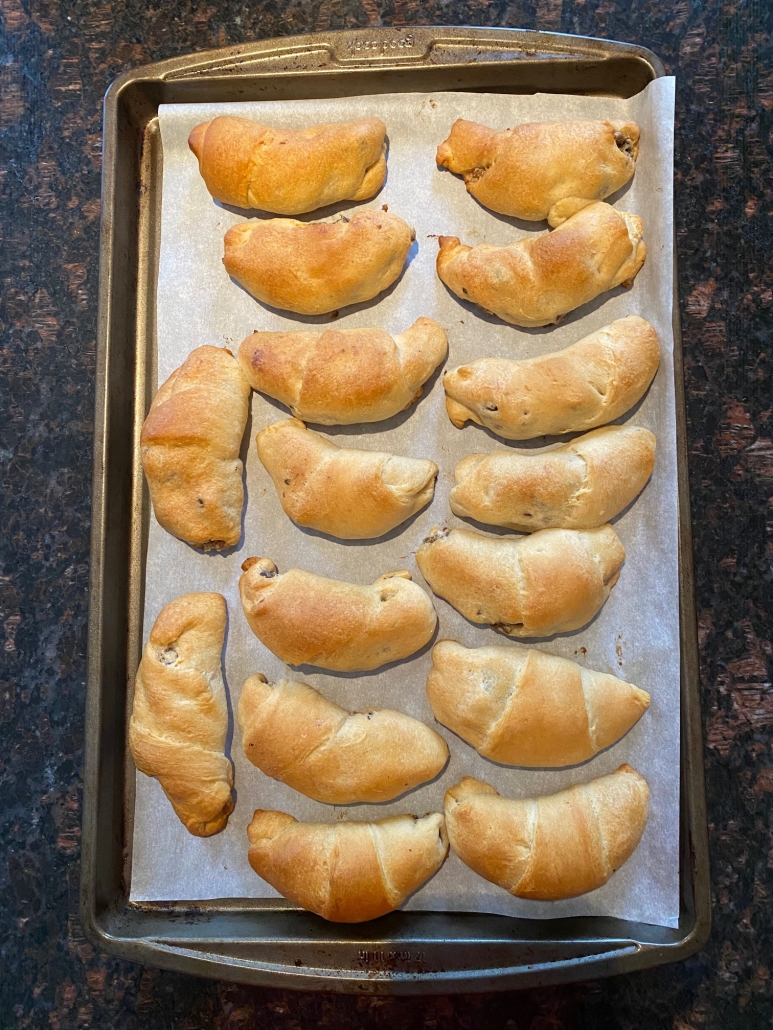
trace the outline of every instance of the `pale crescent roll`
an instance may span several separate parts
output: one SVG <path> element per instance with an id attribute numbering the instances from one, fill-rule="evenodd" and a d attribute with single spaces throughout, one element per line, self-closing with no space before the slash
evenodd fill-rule
<path id="1" fill-rule="evenodd" d="M 345 200 L 360 201 L 374 196 L 382 186 L 386 174 L 385 143 L 386 126 L 379 118 L 368 118 L 353 122 L 321 124 L 298 130 L 271 127 L 237 116 L 220 116 L 198 125 L 190 133 L 188 143 L 198 160 L 200 172 L 211 195 L 221 203 L 283 215 L 297 215 Z"/>
<path id="2" fill-rule="evenodd" d="M 438 871 L 448 853 L 448 842 L 442 813 L 432 813 L 422 817 L 399 815 L 373 822 L 338 822 L 326 824 L 303 823 L 282 812 L 257 810 L 247 830 L 250 846 L 247 858 L 254 871 L 286 898 L 328 920 L 351 923 L 374 919 L 401 906 L 409 896 Z"/>
<path id="3" fill-rule="evenodd" d="M 228 711 L 221 665 L 227 618 L 226 600 L 218 593 L 197 593 L 179 596 L 162 609 L 153 626 L 136 675 L 132 713 L 129 726 L 129 744 L 137 768 L 146 775 L 156 777 L 180 820 L 191 834 L 204 837 L 223 831 L 233 807 L 233 766 L 224 753 L 228 728 Z"/>
<path id="4" fill-rule="evenodd" d="M 235 225 L 225 233 L 223 262 L 228 273 L 259 301 L 273 307 L 306 315 L 317 315 L 371 300 L 394 283 L 403 269 L 415 232 L 399 216 L 380 210 L 366 210 L 334 222 L 302 222 L 292 219 L 253 220 Z"/>
<path id="5" fill-rule="evenodd" d="M 505 439 L 526 440 L 540 436 L 586 431 L 614 420 L 627 411 L 644 396 L 658 369 L 660 354 L 657 334 L 650 324 L 638 316 L 628 316 L 610 324 L 562 350 L 523 360 L 483 358 L 449 371 L 443 377 L 448 415 L 458 428 L 468 420 L 484 426 Z"/>
<path id="6" fill-rule="evenodd" d="M 243 686 L 238 708 L 238 715 L 246 757 L 267 775 L 279 780 L 314 800 L 329 804 L 376 803 L 388 801 L 435 777 L 448 760 L 448 748 L 442 737 L 429 727 L 405 714 L 387 709 L 373 709 L 351 713 L 329 700 L 308 685 L 283 679 L 272 685 L 261 673 L 250 677 Z"/>
<path id="7" fill-rule="evenodd" d="M 443 598 L 472 622 L 491 625 L 496 629 L 513 637 L 545 637 L 578 629 L 588 623 L 604 604 L 612 587 L 617 581 L 625 556 L 623 545 L 610 525 L 587 531 L 547 529 L 528 536 L 515 538 L 489 537 L 467 530 L 434 528 L 415 555 L 421 572 L 435 594 Z"/>
<path id="8" fill-rule="evenodd" d="M 240 538 L 244 503 L 243 466 L 239 453 L 249 411 L 250 387 L 233 355 L 227 349 L 206 345 L 195 348 L 161 386 L 155 396 L 142 428 L 140 442 L 142 463 L 157 521 L 167 532 L 202 550 L 223 550 L 235 546 Z"/>
<path id="9" fill-rule="evenodd" d="M 255 635 L 279 658 L 291 665 L 309 664 L 335 671 L 367 671 L 409 656 L 425 645 L 435 630 L 437 617 L 428 594 L 412 581 L 409 572 L 403 570 L 385 573 L 372 584 L 364 586 L 327 578 L 299 569 L 291 569 L 281 575 L 272 561 L 266 558 L 250 558 L 242 564 L 243 573 L 239 582 L 240 594 L 246 618 Z"/>
<path id="10" fill-rule="evenodd" d="M 530 533 L 544 528 L 591 529 L 608 522 L 634 500 L 647 483 L 654 467 L 656 438 L 649 430 L 635 426 L 606 426 L 548 451 L 534 452 L 496 450 L 486 454 L 470 454 L 455 467 L 455 485 L 448 500 L 455 515 Z"/>
<path id="11" fill-rule="evenodd" d="M 529 767 L 559 768 L 587 761 L 625 735 L 649 706 L 650 694 L 611 675 L 587 669 L 572 661 L 537 649 L 515 644 L 505 647 L 492 646 L 469 649 L 452 640 L 440 640 L 432 650 L 433 663 L 427 682 L 427 693 L 436 719 L 478 750 L 485 757 L 502 764 Z"/>
<path id="12" fill-rule="evenodd" d="M 450 845 L 461 860 L 483 878 L 493 882 L 515 896 L 539 901 L 553 901 L 578 896 L 602 886 L 630 857 L 638 846 L 648 818 L 649 790 L 645 779 L 626 763 L 611 774 L 568 788 L 553 795 L 522 799 L 505 798 L 486 782 L 467 777 L 445 794 L 445 816 Z"/>
<path id="13" fill-rule="evenodd" d="M 585 207 L 547 234 L 527 237 L 507 246 L 499 247 L 484 243 L 473 247 L 462 245 L 457 237 L 440 236 L 436 266 L 438 277 L 460 298 L 471 302 L 511 324 L 526 327 L 544 326 L 557 322 L 562 316 L 621 284 L 630 285 L 644 262 L 646 250 L 642 237 L 643 225 L 640 217 L 615 210 L 609 204 L 598 202 Z"/>
<path id="14" fill-rule="evenodd" d="M 298 419 L 323 425 L 369 423 L 387 419 L 411 406 L 423 393 L 423 385 L 447 355 L 448 341 L 444 329 L 434 320 L 422 317 L 402 333 L 394 336 L 380 329 L 346 329 L 330 328 L 324 331 L 255 332 L 241 343 L 238 354 L 242 370 L 253 388 L 285 404 Z"/>
<path id="15" fill-rule="evenodd" d="M 499 132 L 474 122 L 458 119 L 453 125 L 448 139 L 438 147 L 436 162 L 463 176 L 468 192 L 486 207 L 496 212 L 526 220 L 548 220 L 551 226 L 556 226 L 581 208 L 610 196 L 633 177 L 638 153 L 640 129 L 633 121 L 563 121 L 522 124 Z"/>
<path id="16" fill-rule="evenodd" d="M 296 418 L 272 424 L 257 435 L 258 456 L 271 477 L 284 511 L 296 523 L 342 539 L 365 539 L 378 537 L 392 530 L 431 501 L 438 468 L 433 461 L 398 456 L 383 452 L 341 447 L 307 428 Z"/>

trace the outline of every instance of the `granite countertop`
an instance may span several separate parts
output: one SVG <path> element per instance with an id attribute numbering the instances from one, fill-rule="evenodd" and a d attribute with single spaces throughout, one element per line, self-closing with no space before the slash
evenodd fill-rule
<path id="1" fill-rule="evenodd" d="M 0 273 L 2 280 L 2 512 L 0 599 L 4 632 L 0 691 L 0 1028 L 276 1028 L 506 1028 L 510 1030 L 566 1030 L 583 1027 L 710 1030 L 771 1026 L 773 1011 L 770 959 L 773 936 L 773 691 L 770 680 L 773 621 L 773 444 L 770 329 L 773 304 L 773 182 L 770 171 L 773 122 L 773 5 L 751 0 L 314 0 L 263 0 L 225 5 L 202 0 L 117 1 L 1 0 L 2 46 L 0 65 Z M 101 100 L 109 81 L 130 67 L 174 55 L 264 37 L 333 28 L 434 23 L 550 29 L 637 42 L 653 49 L 678 78 L 676 199 L 702 679 L 713 907 L 713 935 L 701 953 L 681 964 L 602 981 L 528 992 L 437 998 L 334 997 L 215 983 L 122 962 L 98 954 L 84 938 L 77 919 L 88 570 L 91 451 L 100 202 Z"/>

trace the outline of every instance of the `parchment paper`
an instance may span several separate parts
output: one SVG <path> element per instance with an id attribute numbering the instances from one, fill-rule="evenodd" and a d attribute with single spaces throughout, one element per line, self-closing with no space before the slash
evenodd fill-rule
<path id="1" fill-rule="evenodd" d="M 242 613 L 237 586 L 242 561 L 252 555 L 270 556 L 283 571 L 296 565 L 335 578 L 368 583 L 387 570 L 405 568 L 423 585 L 413 554 L 433 524 L 464 525 L 447 507 L 455 463 L 468 453 L 502 447 L 546 446 L 555 440 L 510 446 L 479 427 L 454 428 L 445 414 L 443 389 L 436 375 L 419 404 L 388 422 L 352 427 L 311 427 L 344 444 L 433 459 L 441 468 L 432 505 L 379 543 L 344 543 L 296 527 L 283 513 L 270 479 L 256 457 L 255 433 L 288 413 L 278 405 L 254 393 L 246 465 L 247 503 L 243 541 L 235 552 L 222 556 L 201 554 L 161 530 L 151 515 L 146 573 L 145 640 L 161 607 L 185 591 L 220 591 L 228 599 L 229 619 L 225 665 L 232 715 L 236 711 L 242 682 L 253 672 L 304 679 L 344 707 L 394 707 L 437 727 L 450 744 L 451 761 L 439 779 L 387 805 L 338 808 L 317 803 L 260 773 L 244 757 L 239 727 L 233 724 L 227 747 L 235 765 L 237 804 L 225 831 L 208 839 L 193 838 L 179 823 L 156 781 L 137 773 L 131 899 L 182 900 L 278 896 L 248 866 L 246 828 L 256 807 L 281 809 L 303 820 L 375 819 L 391 813 L 441 810 L 444 791 L 466 774 L 486 780 L 510 797 L 547 793 L 605 774 L 627 761 L 647 778 L 651 791 L 650 819 L 636 853 L 604 887 L 577 899 L 552 904 L 518 900 L 472 873 L 452 852 L 441 871 L 406 903 L 410 909 L 480 911 L 536 918 L 599 914 L 675 927 L 679 909 L 679 678 L 677 505 L 672 324 L 672 185 L 674 80 L 663 77 L 632 99 L 489 95 L 470 93 L 406 94 L 323 100 L 160 107 L 164 170 L 158 305 L 158 382 L 162 382 L 199 344 L 227 345 L 234 351 L 250 331 L 331 325 L 331 317 L 303 318 L 266 309 L 228 278 L 221 262 L 223 234 L 247 215 L 218 206 L 207 193 L 186 139 L 193 126 L 218 114 L 232 113 L 275 124 L 294 126 L 377 115 L 387 124 L 390 143 L 387 184 L 377 197 L 359 207 L 387 205 L 417 230 L 410 263 L 397 285 L 373 302 L 341 311 L 337 326 L 378 326 L 397 333 L 425 314 L 446 326 L 450 342 L 449 367 L 486 355 L 520 358 L 556 350 L 629 313 L 640 313 L 657 327 L 662 349 L 661 369 L 644 401 L 621 421 L 650 427 L 659 437 L 654 478 L 638 501 L 615 521 L 628 555 L 618 584 L 596 619 L 583 630 L 534 645 L 628 680 L 651 692 L 651 708 L 625 738 L 590 762 L 574 769 L 529 771 L 495 765 L 434 721 L 424 687 L 431 662 L 430 651 L 374 673 L 352 676 L 288 669 L 253 636 Z M 643 132 L 635 179 L 610 201 L 643 217 L 648 257 L 631 290 L 617 289 L 570 315 L 557 327 L 521 331 L 456 300 L 435 277 L 436 234 L 457 234 L 464 242 L 504 244 L 548 227 L 496 216 L 467 196 L 462 179 L 435 168 L 434 151 L 459 116 L 500 128 L 531 120 L 634 117 Z M 434 599 L 440 619 L 439 637 L 453 637 L 468 646 L 509 643 L 502 635 L 467 622 L 442 600 Z M 305 218 L 334 217 L 359 205 L 345 204 Z"/>

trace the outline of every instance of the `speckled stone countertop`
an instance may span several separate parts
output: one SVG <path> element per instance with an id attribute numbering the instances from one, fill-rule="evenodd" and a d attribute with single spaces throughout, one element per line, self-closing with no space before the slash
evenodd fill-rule
<path id="1" fill-rule="evenodd" d="M 169 1028 L 331 1028 L 566 1030 L 572 1028 L 702 1030 L 769 1027 L 773 1022 L 773 690 L 770 683 L 773 618 L 773 390 L 771 383 L 771 312 L 773 308 L 773 146 L 773 3 L 755 0 L 257 0 L 253 3 L 170 0 L 163 4 L 129 0 L 0 0 L 0 195 L 2 524 L 0 706 L 0 1028 L 159 1030 Z M 108 83 L 127 68 L 178 54 L 258 38 L 332 28 L 434 23 L 551 29 L 636 42 L 655 50 L 678 79 L 676 197 L 704 714 L 713 908 L 712 938 L 702 952 L 684 963 L 608 980 L 529 992 L 434 998 L 335 997 L 239 987 L 136 966 L 97 954 L 84 938 L 77 919 L 89 535 L 90 479 L 100 200 L 101 100 Z"/>

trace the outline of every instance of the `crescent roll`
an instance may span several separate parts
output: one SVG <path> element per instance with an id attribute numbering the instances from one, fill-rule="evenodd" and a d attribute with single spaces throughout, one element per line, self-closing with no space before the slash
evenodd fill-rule
<path id="1" fill-rule="evenodd" d="M 290 665 L 308 664 L 339 672 L 368 671 L 413 654 L 427 643 L 435 630 L 437 618 L 432 602 L 423 589 L 411 581 L 410 573 L 404 570 L 385 573 L 371 585 L 363 586 L 327 578 L 297 568 L 280 575 L 272 560 L 265 558 L 250 558 L 242 564 L 243 573 L 239 582 L 240 595 L 246 618 L 253 632 L 280 659 Z"/>
<path id="2" fill-rule="evenodd" d="M 444 329 L 434 320 L 422 317 L 402 333 L 394 337 L 380 329 L 329 329 L 325 331 L 255 332 L 243 341 L 239 349 L 239 359 L 243 371 L 253 388 L 285 404 L 298 419 L 323 425 L 367 423 L 385 420 L 411 406 L 423 393 L 423 385 L 446 356 L 448 343 Z"/>
<path id="3" fill-rule="evenodd" d="M 334 222 L 302 222 L 291 219 L 255 220 L 234 225 L 225 233 L 223 262 L 227 272 L 257 300 L 272 307 L 307 315 L 318 315 L 371 300 L 394 283 L 403 269 L 415 232 L 399 216 L 380 210 L 365 210 Z"/>
<path id="4" fill-rule="evenodd" d="M 635 426 L 606 426 L 548 451 L 524 453 L 496 450 L 486 454 L 471 454 L 458 463 L 455 470 L 455 485 L 450 494 L 450 506 L 455 515 L 524 532 L 531 532 L 547 528 L 590 529 L 608 522 L 635 499 L 649 480 L 654 466 L 656 438 L 649 430 Z"/>
<path id="5" fill-rule="evenodd" d="M 386 453 L 341 447 L 308 429 L 298 419 L 287 419 L 263 429 L 257 436 L 258 456 L 271 477 L 285 513 L 296 523 L 342 539 L 363 539 L 379 537 L 393 529 L 431 501 L 438 468 L 432 461 L 398 456 Z"/>
<path id="6" fill-rule="evenodd" d="M 268 683 L 262 674 L 255 674 L 245 682 L 237 709 L 246 757 L 267 775 L 279 780 L 308 797 L 327 804 L 375 803 L 388 801 L 435 777 L 445 765 L 448 758 L 448 748 L 442 737 L 423 723 L 397 711 L 375 709 L 351 713 L 326 698 L 309 685 L 282 679 L 275 684 Z"/>
<path id="7" fill-rule="evenodd" d="M 638 845 L 648 819 L 649 789 L 644 778 L 626 763 L 611 774 L 569 788 L 552 795 L 523 799 L 509 799 L 484 782 L 466 776 L 446 793 L 444 807 L 450 845 L 461 860 L 483 878 L 493 882 L 516 897 L 551 902 L 577 896 L 601 887 L 630 857 Z"/>
<path id="8" fill-rule="evenodd" d="M 616 419 L 637 403 L 646 392 L 656 373 L 660 358 L 658 338 L 653 326 L 638 316 L 629 316 L 614 322 L 563 350 L 524 360 L 484 358 L 448 371 L 443 378 L 448 415 L 458 428 L 468 420 L 484 426 L 505 439 L 526 440 L 540 436 L 586 431 Z"/>
<path id="9" fill-rule="evenodd" d="M 484 206 L 496 212 L 526 220 L 548 220 L 551 226 L 557 226 L 573 213 L 593 202 L 603 200 L 626 184 L 634 174 L 638 152 L 640 129 L 634 121 L 569 121 L 522 124 L 500 132 L 474 122 L 459 119 L 453 124 L 449 138 L 438 147 L 436 163 L 463 176 L 468 192 Z"/>
<path id="10" fill-rule="evenodd" d="M 225 599 L 218 593 L 198 593 L 180 596 L 162 609 L 154 624 L 136 675 L 132 713 L 129 728 L 129 744 L 136 766 L 143 774 L 156 777 L 181 821 L 192 835 L 205 837 L 219 832 L 225 827 L 234 806 L 232 795 L 233 772 L 230 760 L 223 754 L 229 722 L 221 664 L 227 616 Z"/>
<path id="11" fill-rule="evenodd" d="M 379 917 L 401 906 L 409 896 L 438 871 L 449 851 L 443 816 L 439 812 L 423 816 L 399 815 L 373 822 L 302 823 L 283 812 L 256 810 L 247 831 L 250 844 L 248 859 L 254 871 L 286 898 L 328 920 L 349 923 L 361 922 Z"/>
<path id="12" fill-rule="evenodd" d="M 244 496 L 242 476 L 243 466 L 239 453 L 248 415 L 250 387 L 233 355 L 226 349 L 202 345 L 195 349 L 158 390 L 141 431 L 141 458 L 156 518 L 166 531 L 194 546 L 206 550 L 222 550 L 235 546 L 240 538 Z"/>
<path id="13" fill-rule="evenodd" d="M 629 286 L 645 261 L 646 249 L 642 238 L 643 224 L 638 216 L 617 211 L 608 204 L 597 202 L 583 208 L 548 234 L 525 238 L 502 248 L 483 243 L 473 247 L 462 245 L 457 237 L 440 236 L 436 267 L 439 278 L 453 293 L 511 324 L 524 327 L 545 326 L 559 321 L 562 316 L 621 284 Z"/>
<path id="14" fill-rule="evenodd" d="M 427 693 L 436 719 L 474 747 L 483 756 L 501 764 L 534 767 L 558 768 L 585 762 L 624 736 L 649 706 L 650 694 L 614 676 L 582 668 L 577 662 L 524 646 L 466 648 L 452 640 L 440 640 L 432 650 L 433 663 L 427 682 Z"/>
<path id="15" fill-rule="evenodd" d="M 415 555 L 421 572 L 435 594 L 445 599 L 465 617 L 475 623 L 492 625 L 494 629 L 514 637 L 545 637 L 578 629 L 587 624 L 602 607 L 618 578 L 625 556 L 623 545 L 610 525 L 587 531 L 546 529 L 524 537 L 513 538 L 489 537 L 467 530 L 434 528 Z"/>
<path id="16" fill-rule="evenodd" d="M 193 128 L 188 144 L 198 160 L 200 172 L 211 195 L 221 203 L 283 215 L 297 215 L 345 200 L 357 201 L 371 198 L 381 189 L 386 173 L 386 127 L 380 119 L 370 118 L 352 122 L 315 125 L 301 130 L 272 128 L 242 117 L 221 116 Z"/>

